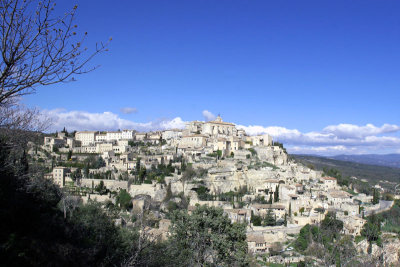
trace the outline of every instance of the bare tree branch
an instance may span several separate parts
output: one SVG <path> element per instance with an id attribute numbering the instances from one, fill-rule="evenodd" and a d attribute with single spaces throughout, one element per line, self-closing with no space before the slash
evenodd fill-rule
<path id="1" fill-rule="evenodd" d="M 86 67 L 90 60 L 98 54 L 106 50 L 109 42 L 96 44 L 96 50 L 90 53 L 82 46 L 88 34 L 84 33 L 82 37 L 78 38 L 76 31 L 77 26 L 74 22 L 77 6 L 62 16 L 54 16 L 55 3 L 51 0 L 38 1 L 32 0 L 28 1 L 14 0 L 0 0 L 0 35 L 2 39 L 0 45 L 1 58 L 0 67 L 0 106 L 5 105 L 22 95 L 34 93 L 37 86 L 42 85 L 49 85 L 64 82 L 75 81 L 75 75 L 90 72 L 98 67 Z"/>

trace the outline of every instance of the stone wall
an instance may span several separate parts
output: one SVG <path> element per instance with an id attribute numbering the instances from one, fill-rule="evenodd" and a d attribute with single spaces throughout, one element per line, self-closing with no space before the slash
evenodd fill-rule
<path id="1" fill-rule="evenodd" d="M 100 181 L 103 181 L 106 188 L 112 191 L 117 191 L 121 189 L 129 190 L 128 189 L 128 182 L 126 181 L 109 180 L 95 179 L 81 179 L 80 181 L 80 185 L 84 187 L 87 187 L 92 188 L 92 184 L 94 187 L 100 183 Z"/>

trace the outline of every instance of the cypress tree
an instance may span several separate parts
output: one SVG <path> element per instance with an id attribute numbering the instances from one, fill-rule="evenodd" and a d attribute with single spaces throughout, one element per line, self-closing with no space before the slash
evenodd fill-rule
<path id="1" fill-rule="evenodd" d="M 141 163 L 140 162 L 141 159 L 138 157 L 136 163 L 136 167 L 135 167 L 137 175 L 139 175 Z"/>
<path id="2" fill-rule="evenodd" d="M 379 202 L 379 194 L 378 196 L 379 192 L 375 189 L 377 188 L 373 188 L 373 197 L 372 204 L 378 204 Z"/>
<path id="3" fill-rule="evenodd" d="M 29 170 L 29 166 L 27 158 L 26 152 L 24 149 L 23 154 L 21 158 L 21 162 L 22 170 L 23 174 L 27 174 Z"/>
<path id="4" fill-rule="evenodd" d="M 284 218 L 284 224 L 286 228 L 287 226 L 287 213 L 285 213 Z"/>
<path id="5" fill-rule="evenodd" d="M 165 201 L 166 201 L 170 200 L 173 196 L 171 188 L 171 183 L 168 183 L 166 191 L 166 196 L 164 200 Z"/>
<path id="6" fill-rule="evenodd" d="M 278 202 L 279 200 L 279 185 L 277 185 L 275 189 L 274 196 L 274 202 Z"/>

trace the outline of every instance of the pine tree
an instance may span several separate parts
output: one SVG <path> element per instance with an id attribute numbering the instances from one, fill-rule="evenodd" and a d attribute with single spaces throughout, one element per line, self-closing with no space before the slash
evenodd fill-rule
<path id="1" fill-rule="evenodd" d="M 274 226 L 276 225 L 276 221 L 274 215 L 272 211 L 272 209 L 268 209 L 266 216 L 264 220 L 264 225 L 269 226 Z"/>
<path id="2" fill-rule="evenodd" d="M 268 203 L 268 204 L 272 204 L 273 199 L 272 198 L 272 193 L 270 193 L 270 197 Z"/>
<path id="3" fill-rule="evenodd" d="M 144 168 L 140 168 L 139 175 L 140 182 L 143 183 L 145 179 L 147 171 L 146 167 L 142 167 Z"/>
<path id="4" fill-rule="evenodd" d="M 299 210 L 299 211 L 301 214 L 302 217 L 305 210 L 304 207 L 301 207 Z"/>
<path id="5" fill-rule="evenodd" d="M 291 217 L 292 211 L 291 207 L 291 203 L 289 203 L 289 217 Z"/>

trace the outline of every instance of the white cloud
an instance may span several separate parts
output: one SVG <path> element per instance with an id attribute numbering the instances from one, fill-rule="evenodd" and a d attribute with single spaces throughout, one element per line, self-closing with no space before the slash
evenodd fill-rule
<path id="1" fill-rule="evenodd" d="M 384 124 L 380 127 L 369 124 L 362 126 L 350 124 L 339 124 L 337 125 L 330 125 L 319 131 L 303 132 L 296 129 L 290 129 L 278 126 L 271 126 L 267 127 L 256 125 L 245 126 L 241 125 L 237 125 L 237 127 L 245 130 L 249 135 L 257 135 L 266 133 L 271 135 L 275 141 L 282 142 L 290 153 L 333 155 L 339 154 L 396 153 L 400 153 L 400 126 L 388 124 Z M 184 129 L 186 122 L 179 117 L 171 119 L 160 119 L 148 122 L 136 122 L 121 118 L 117 114 L 110 112 L 96 113 L 92 113 L 84 111 L 68 111 L 60 109 L 53 110 L 46 110 L 43 112 L 44 116 L 51 119 L 53 124 L 49 129 L 53 131 L 62 129 L 64 126 L 69 130 L 103 130 L 134 129 L 140 131 L 147 131 L 171 129 L 175 128 Z M 208 120 L 216 118 L 211 112 L 204 110 L 202 115 Z"/>
<path id="2" fill-rule="evenodd" d="M 296 146 L 290 147 L 290 151 L 293 153 L 314 154 L 322 154 L 320 153 L 327 154 L 335 154 L 350 153 L 354 153 L 356 150 L 356 148 L 349 148 L 345 146 L 341 145 L 337 145 L 339 146 L 316 146 L 318 147 L 310 146 Z"/>
<path id="3" fill-rule="evenodd" d="M 206 121 L 210 121 L 215 120 L 216 116 L 211 112 L 207 110 L 203 110 L 202 114 Z"/>
<path id="4" fill-rule="evenodd" d="M 124 114 L 128 114 L 137 113 L 138 111 L 136 108 L 132 107 L 123 107 L 125 108 L 121 108 L 120 111 Z"/>
<path id="5" fill-rule="evenodd" d="M 159 124 L 162 130 L 163 129 L 181 129 L 185 128 L 186 122 L 185 122 L 179 117 L 177 117 L 171 120 L 162 120 Z"/>
<path id="6" fill-rule="evenodd" d="M 278 137 L 295 138 L 300 136 L 301 134 L 302 133 L 295 129 L 294 130 L 276 126 L 265 127 L 261 126 L 251 126 L 253 125 L 247 126 L 237 125 L 237 128 L 242 129 L 244 129 L 248 135 L 255 135 L 268 134 L 274 137 Z"/>
<path id="7" fill-rule="evenodd" d="M 400 126 L 396 125 L 385 124 L 380 127 L 369 124 L 362 126 L 347 124 L 341 124 L 337 125 L 331 125 L 326 127 L 319 132 L 316 131 L 303 133 L 296 129 L 288 129 L 284 127 L 272 126 L 273 127 L 253 126 L 247 126 L 237 125 L 238 128 L 242 128 L 250 135 L 257 135 L 266 133 L 272 136 L 274 140 L 277 140 L 284 143 L 289 152 L 296 153 L 336 154 L 341 153 L 393 153 L 400 148 L 400 137 L 392 135 L 399 131 L 400 133 Z M 390 133 L 392 136 L 388 136 Z"/>
<path id="8" fill-rule="evenodd" d="M 172 119 L 160 119 L 156 121 L 146 122 L 144 123 L 136 122 L 120 118 L 118 115 L 111 112 L 96 113 L 92 113 L 84 111 L 67 111 L 60 109 L 56 109 L 52 110 L 47 110 L 43 111 L 44 115 L 50 118 L 53 123 L 49 130 L 59 130 L 65 127 L 69 130 L 106 130 L 129 129 L 134 129 L 140 131 L 165 130 L 166 129 L 176 128 L 183 129 L 186 123 L 179 117 Z"/>
<path id="9" fill-rule="evenodd" d="M 388 124 L 385 124 L 380 127 L 377 127 L 372 124 L 366 124 L 365 126 L 361 126 L 349 124 L 340 124 L 338 125 L 331 125 L 324 128 L 323 132 L 327 133 L 331 133 L 341 138 L 360 138 L 368 136 L 395 132 L 400 131 L 400 126 Z"/>

